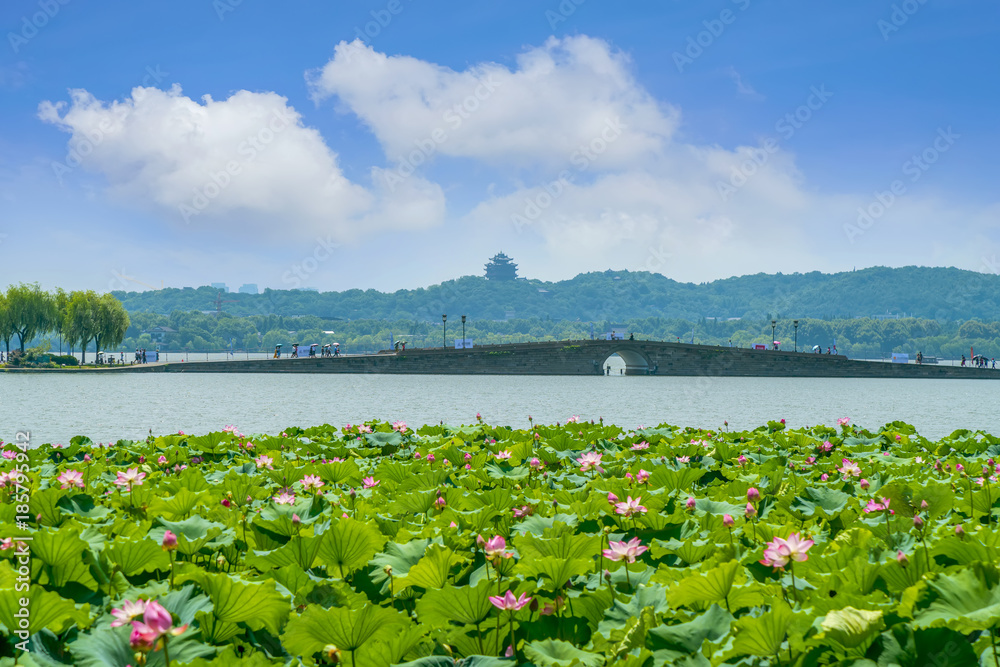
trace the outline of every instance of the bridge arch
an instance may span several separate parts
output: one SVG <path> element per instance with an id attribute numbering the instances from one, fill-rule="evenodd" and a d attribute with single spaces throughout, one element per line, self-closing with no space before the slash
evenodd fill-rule
<path id="1" fill-rule="evenodd" d="M 625 363 L 624 375 L 648 375 L 654 372 L 655 367 L 644 353 L 638 350 L 623 348 L 614 348 L 609 350 L 607 355 L 600 368 L 603 375 L 608 373 L 610 359 L 617 355 Z M 611 365 L 612 373 L 619 373 L 618 365 Z"/>

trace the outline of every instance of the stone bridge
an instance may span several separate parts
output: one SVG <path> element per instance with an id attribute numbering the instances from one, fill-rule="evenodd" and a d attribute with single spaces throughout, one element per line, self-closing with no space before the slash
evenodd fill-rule
<path id="1" fill-rule="evenodd" d="M 146 366 L 122 367 L 123 372 L 239 372 L 260 373 L 277 372 L 328 373 L 560 375 L 603 375 L 609 358 L 617 353 L 625 363 L 625 375 L 651 376 L 837 377 L 906 378 L 957 378 L 1000 379 L 1000 371 L 933 365 L 899 364 L 847 360 L 846 356 L 784 351 L 759 350 L 655 341 L 630 341 L 570 341 L 487 345 L 461 350 L 449 348 L 412 348 L 398 354 L 388 350 L 377 354 L 268 360 L 169 363 Z"/>

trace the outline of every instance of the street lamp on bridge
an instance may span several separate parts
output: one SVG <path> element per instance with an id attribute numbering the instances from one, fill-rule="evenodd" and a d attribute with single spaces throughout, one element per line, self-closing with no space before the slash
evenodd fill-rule
<path id="1" fill-rule="evenodd" d="M 461 318 L 462 324 L 462 331 L 463 335 L 462 340 L 462 344 L 463 350 L 466 346 L 466 328 L 465 328 L 467 316 L 462 314 Z"/>
<path id="2" fill-rule="evenodd" d="M 794 340 L 795 352 L 797 352 L 797 330 L 799 322 L 798 320 L 793 320 L 794 336 Z"/>
<path id="3" fill-rule="evenodd" d="M 776 349 L 775 342 L 775 338 L 776 320 L 772 318 L 771 322 L 772 328 L 772 349 Z"/>
<path id="4" fill-rule="evenodd" d="M 446 325 L 447 315 L 443 313 L 442 317 L 443 327 L 443 348 L 447 348 L 446 339 Z"/>

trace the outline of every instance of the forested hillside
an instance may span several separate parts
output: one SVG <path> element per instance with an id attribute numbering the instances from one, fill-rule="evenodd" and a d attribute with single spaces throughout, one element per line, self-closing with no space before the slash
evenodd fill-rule
<path id="1" fill-rule="evenodd" d="M 454 316 L 465 314 L 477 320 L 534 319 L 597 321 L 653 317 L 694 321 L 712 317 L 768 320 L 773 317 L 830 319 L 902 315 L 941 321 L 1000 320 L 1000 276 L 950 268 L 905 267 L 896 269 L 878 267 L 836 274 L 755 274 L 700 284 L 680 283 L 657 273 L 614 271 L 581 274 L 572 279 L 553 283 L 534 280 L 495 282 L 471 276 L 420 289 L 384 293 L 376 291 L 315 292 L 266 290 L 262 295 L 227 294 L 221 308 L 232 315 L 311 315 L 330 320 L 401 320 L 437 322 L 444 313 Z M 131 292 L 114 292 L 130 312 L 169 314 L 175 311 L 214 311 L 218 291 L 210 287 Z"/>

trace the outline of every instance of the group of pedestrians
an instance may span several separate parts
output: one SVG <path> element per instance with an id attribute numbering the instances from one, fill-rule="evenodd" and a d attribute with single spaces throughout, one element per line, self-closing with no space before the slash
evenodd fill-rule
<path id="1" fill-rule="evenodd" d="M 147 352 L 145 348 L 136 348 L 134 356 L 133 364 L 147 364 Z M 124 361 L 123 357 L 121 361 Z"/>
<path id="2" fill-rule="evenodd" d="M 996 369 L 996 362 L 995 358 L 986 359 L 985 355 L 976 355 L 972 357 L 968 364 L 966 356 L 963 353 L 960 364 L 963 368 L 967 366 L 982 369 Z"/>

